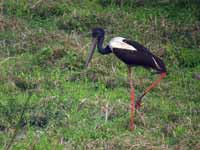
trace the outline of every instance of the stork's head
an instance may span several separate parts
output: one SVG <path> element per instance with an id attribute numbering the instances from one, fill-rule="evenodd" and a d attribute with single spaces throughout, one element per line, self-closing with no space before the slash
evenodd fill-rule
<path id="1" fill-rule="evenodd" d="M 92 37 L 95 38 L 99 38 L 104 37 L 105 33 L 104 29 L 100 28 L 93 28 L 92 31 Z"/>
<path id="2" fill-rule="evenodd" d="M 105 34 L 105 33 L 104 29 L 100 28 L 93 28 L 92 31 L 92 43 L 88 57 L 86 61 L 85 65 L 87 68 L 90 61 L 91 60 L 94 53 L 94 51 L 96 47 L 98 40 L 99 39 L 103 38 Z"/>

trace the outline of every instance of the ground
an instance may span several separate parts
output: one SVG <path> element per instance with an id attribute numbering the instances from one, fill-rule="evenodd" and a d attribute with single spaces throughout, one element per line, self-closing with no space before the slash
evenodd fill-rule
<path id="1" fill-rule="evenodd" d="M 54 1 L 48 0 L 17 1 L 11 0 L 1 2 L 0 31 L 0 98 L 0 149 L 5 150 L 14 138 L 10 148 L 14 150 L 31 149 L 39 150 L 70 149 L 103 149 L 107 150 L 122 149 L 154 149 L 172 149 L 183 150 L 192 149 L 196 150 L 200 149 L 200 121 L 199 117 L 200 83 L 199 79 L 200 69 L 200 23 L 199 2 L 186 0 L 173 2 L 165 1 L 132 1 L 126 0 L 122 1 L 108 0 L 81 1 L 61 0 Z M 83 68 L 91 42 L 90 30 L 94 27 L 101 27 L 106 29 L 105 45 L 113 36 L 122 36 L 135 40 L 149 48 L 153 53 L 163 59 L 166 64 L 168 73 L 166 78 L 153 90 L 145 96 L 142 107 L 135 115 L 135 128 L 133 132 L 129 131 L 130 102 L 129 93 L 129 85 L 127 79 L 127 67 L 113 55 L 103 56 L 96 52 L 88 69 Z M 152 82 L 156 79 L 157 75 L 146 69 L 138 67 L 132 69 L 134 85 L 137 97 Z M 106 110 L 109 114 L 106 120 Z M 23 117 L 20 116 L 25 109 Z"/>

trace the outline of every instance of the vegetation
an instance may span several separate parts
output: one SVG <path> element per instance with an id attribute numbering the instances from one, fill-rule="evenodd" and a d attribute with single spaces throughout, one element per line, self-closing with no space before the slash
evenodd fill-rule
<path id="1" fill-rule="evenodd" d="M 200 121 L 199 117 L 200 83 L 199 79 L 200 67 L 200 2 L 196 0 L 178 0 L 174 1 L 160 0 L 149 1 L 145 0 L 87 0 L 83 1 L 61 0 L 54 1 L 50 0 L 6 0 L 1 3 L 0 30 L 0 136 L 0 150 L 7 148 L 16 129 L 19 128 L 18 132 L 11 147 L 12 150 L 33 149 L 39 150 L 70 149 L 139 149 L 175 149 L 180 150 L 191 149 L 196 150 L 200 149 Z M 121 35 L 137 41 L 143 44 L 164 60 L 167 66 L 168 74 L 167 78 L 144 98 L 144 102 L 135 119 L 136 127 L 134 132 L 129 132 L 129 87 L 127 81 L 127 67 L 112 55 L 104 56 L 96 53 L 89 69 L 84 69 L 84 64 L 91 41 L 90 29 L 98 26 L 106 29 L 106 43 L 112 37 Z M 148 70 L 139 67 L 133 69 L 133 78 L 137 96 L 157 77 Z M 19 124 L 20 116 L 25 105 L 25 112 Z M 109 114 L 106 121 L 106 110 Z"/>

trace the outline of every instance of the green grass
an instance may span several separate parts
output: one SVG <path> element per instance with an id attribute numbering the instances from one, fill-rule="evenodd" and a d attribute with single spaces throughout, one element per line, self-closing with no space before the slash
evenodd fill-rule
<path id="1" fill-rule="evenodd" d="M 0 150 L 4 150 L 11 140 L 25 103 L 30 93 L 32 94 L 24 115 L 20 124 L 20 129 L 11 147 L 15 150 L 27 149 L 46 150 L 61 149 L 148 149 L 199 149 L 200 136 L 199 131 L 200 121 L 199 116 L 200 82 L 193 76 L 200 73 L 200 56 L 199 49 L 200 41 L 199 30 L 200 22 L 199 5 L 198 1 L 177 1 L 173 3 L 156 1 L 152 3 L 146 1 L 142 4 L 135 1 L 107 1 L 101 0 L 73 2 L 69 0 L 52 1 L 48 0 L 40 1 L 8 0 L 3 2 L 3 7 L 0 19 L 0 133 Z M 127 67 L 112 55 L 102 56 L 96 52 L 89 69 L 84 70 L 84 63 L 91 43 L 90 29 L 97 26 L 107 29 L 105 43 L 113 36 L 123 36 L 138 41 L 143 44 L 164 60 L 167 66 L 168 76 L 161 83 L 144 98 L 144 104 L 135 119 L 136 128 L 134 132 L 129 132 L 129 85 L 127 79 Z M 133 68 L 133 78 L 135 90 L 137 96 L 157 77 L 148 70 L 141 68 Z M 105 110 L 107 106 L 110 111 L 107 122 L 105 118 Z"/>

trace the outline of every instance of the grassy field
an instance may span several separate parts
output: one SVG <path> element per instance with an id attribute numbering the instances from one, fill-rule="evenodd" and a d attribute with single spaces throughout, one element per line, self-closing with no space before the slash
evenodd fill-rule
<path id="1" fill-rule="evenodd" d="M 200 150 L 200 79 L 200 4 L 198 0 L 177 0 L 173 2 L 155 0 L 151 3 L 146 0 L 131 1 L 127 0 L 87 0 L 83 1 L 61 0 L 54 1 L 50 0 L 3 0 L 0 5 L 1 10 L 0 21 L 0 150 L 6 150 L 17 128 L 18 132 L 11 146 L 12 150 L 58 150 L 85 149 L 92 150 L 97 149 L 114 150 L 118 149 L 151 150 L 159 150 L 163 149 L 170 150 Z M 88 70 L 84 69 L 84 64 L 91 42 L 90 30 L 94 27 L 102 27 L 106 29 L 106 44 L 113 36 L 123 36 L 138 41 L 150 49 L 155 54 L 163 59 L 167 65 L 168 75 L 161 83 L 144 98 L 144 102 L 135 119 L 136 127 L 134 132 L 129 131 L 129 108 L 130 104 L 129 91 L 129 85 L 127 81 L 127 67 L 112 55 L 102 56 L 96 52 Z M 150 71 L 139 67 L 133 69 L 133 79 L 137 97 L 157 76 Z M 105 114 L 106 108 L 109 113 L 107 121 Z M 21 119 L 21 114 L 25 106 L 25 112 Z"/>

